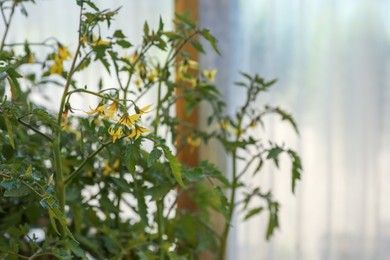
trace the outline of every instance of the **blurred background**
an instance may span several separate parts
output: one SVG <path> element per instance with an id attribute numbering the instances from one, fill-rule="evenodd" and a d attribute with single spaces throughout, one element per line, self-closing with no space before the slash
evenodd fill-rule
<path id="1" fill-rule="evenodd" d="M 302 157 L 304 173 L 294 196 L 291 192 L 290 165 L 288 159 L 282 161 L 280 169 L 276 169 L 269 165 L 253 181 L 261 183 L 265 189 L 272 188 L 281 205 L 280 214 L 280 228 L 269 242 L 265 241 L 266 214 L 242 223 L 243 216 L 237 215 L 233 224 L 229 249 L 229 259 L 265 259 L 269 260 L 290 259 L 390 259 L 390 206 L 387 200 L 390 196 L 390 84 L 389 80 L 390 42 L 390 0 L 298 0 L 294 1 L 280 0 L 199 0 L 199 24 L 209 29 L 218 38 L 222 55 L 218 56 L 211 50 L 199 59 L 203 68 L 218 68 L 217 83 L 226 99 L 231 114 L 243 100 L 243 95 L 232 83 L 240 78 L 238 71 L 257 73 L 268 80 L 278 78 L 276 86 L 259 101 L 259 105 L 271 104 L 279 105 L 294 115 L 300 130 L 299 136 L 277 117 L 270 117 L 266 123 L 267 136 L 296 149 Z M 27 4 L 28 18 L 18 13 L 13 22 L 13 29 L 8 42 L 39 41 L 54 36 L 72 49 L 76 44 L 77 19 L 78 11 L 75 1 L 55 0 L 40 0 L 35 5 Z M 132 43 L 140 43 L 143 24 L 146 19 L 153 26 L 157 24 L 160 14 L 167 26 L 173 28 L 174 0 L 113 0 L 95 2 L 108 8 L 123 7 L 111 29 L 122 29 Z M 211 158 L 229 173 L 229 159 L 220 155 L 217 151 L 204 148 L 200 157 Z M 97 67 L 93 73 L 84 75 L 82 80 L 90 86 L 96 85 L 102 68 Z M 56 103 L 56 89 L 46 93 Z M 80 98 L 80 105 L 95 106 Z M 207 115 L 207 108 L 201 112 Z M 1 24 L 0 31 L 5 30 Z"/>

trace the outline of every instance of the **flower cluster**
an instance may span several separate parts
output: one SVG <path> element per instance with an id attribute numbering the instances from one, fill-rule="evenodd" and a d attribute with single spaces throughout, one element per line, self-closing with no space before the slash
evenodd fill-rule
<path id="1" fill-rule="evenodd" d="M 139 138 L 142 133 L 147 133 L 151 131 L 147 129 L 138 125 L 138 122 L 142 115 L 148 112 L 148 111 L 152 105 L 146 106 L 140 109 L 136 109 L 137 113 L 131 115 L 126 112 L 121 115 L 118 107 L 119 103 L 115 102 L 109 105 L 107 104 L 99 105 L 96 109 L 92 109 L 86 114 L 97 114 L 107 120 L 115 121 L 115 125 L 109 127 L 108 132 L 111 137 L 113 142 L 123 137 L 128 138 Z"/>
<path id="2" fill-rule="evenodd" d="M 54 63 L 51 65 L 50 70 L 49 69 L 50 74 L 57 74 L 62 75 L 63 69 L 63 62 L 68 59 L 72 58 L 72 56 L 66 47 L 60 44 L 58 44 L 58 50 L 56 54 L 54 54 L 53 59 Z"/>
<path id="3" fill-rule="evenodd" d="M 139 56 L 137 52 L 134 52 L 132 56 L 127 55 L 126 54 L 124 58 L 129 62 L 134 70 L 134 77 L 135 75 L 133 82 L 138 88 L 141 88 L 143 84 L 151 84 L 155 82 L 159 74 L 159 69 L 154 66 L 153 64 L 149 64 L 143 56 Z"/>
<path id="4" fill-rule="evenodd" d="M 190 83 L 192 87 L 195 87 L 199 85 L 199 79 L 197 76 L 199 68 L 199 64 L 195 61 L 191 60 L 184 60 L 180 62 L 179 62 L 176 73 L 176 81 L 184 81 Z M 214 82 L 217 71 L 216 69 L 210 70 L 211 69 L 206 69 L 202 71 L 203 80 L 204 79 L 205 79 L 210 82 Z"/>

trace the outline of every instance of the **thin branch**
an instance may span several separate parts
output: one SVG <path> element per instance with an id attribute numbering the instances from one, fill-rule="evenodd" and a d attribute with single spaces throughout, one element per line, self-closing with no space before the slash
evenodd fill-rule
<path id="1" fill-rule="evenodd" d="M 47 139 L 48 141 L 53 142 L 53 139 L 49 136 L 43 133 L 34 127 L 28 124 L 21 119 L 25 116 L 18 118 L 17 121 L 26 127 L 30 129 L 36 133 Z"/>
<path id="2" fill-rule="evenodd" d="M 65 185 L 68 185 L 81 171 L 85 165 L 101 151 L 106 147 L 111 144 L 112 144 L 112 141 L 105 143 L 92 153 L 79 165 L 77 169 L 70 174 L 64 181 Z"/>
<path id="3" fill-rule="evenodd" d="M 15 1 L 14 1 L 12 6 L 8 21 L 6 21 L 4 10 L 2 5 L 1 4 L 0 8 L 6 28 L 5 29 L 0 47 L 0 53 L 3 50 L 6 38 L 9 31 L 10 26 L 12 18 L 14 13 L 15 7 L 17 2 Z"/>
<path id="4" fill-rule="evenodd" d="M 21 183 L 36 194 L 36 195 L 42 199 L 44 199 L 44 195 L 41 194 L 37 191 L 29 184 L 26 182 L 22 180 L 22 181 L 19 182 Z M 12 177 L 6 174 L 0 173 L 0 176 L 4 178 L 11 179 L 12 179 Z"/>

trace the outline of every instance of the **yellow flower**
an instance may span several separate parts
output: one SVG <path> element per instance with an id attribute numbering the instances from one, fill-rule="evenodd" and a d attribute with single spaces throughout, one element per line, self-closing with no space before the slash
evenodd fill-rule
<path id="1" fill-rule="evenodd" d="M 112 127 L 111 126 L 108 130 L 108 133 L 112 136 L 113 140 L 113 142 L 114 144 L 116 140 L 122 136 L 123 132 L 121 127 L 120 127 L 115 131 L 116 130 Z"/>
<path id="2" fill-rule="evenodd" d="M 136 86 L 140 88 L 142 84 L 142 81 L 140 79 L 136 79 L 134 83 L 135 83 Z"/>
<path id="3" fill-rule="evenodd" d="M 55 61 L 50 68 L 49 72 L 51 73 L 49 74 L 57 74 L 62 75 L 63 70 L 63 66 L 62 61 L 60 62 Z"/>
<path id="4" fill-rule="evenodd" d="M 67 48 L 61 45 L 59 45 L 58 48 L 58 55 L 61 60 L 65 60 L 72 57 L 70 53 Z"/>
<path id="5" fill-rule="evenodd" d="M 89 112 L 85 112 L 88 114 L 93 114 L 97 113 L 101 116 L 105 116 L 105 109 L 106 105 L 105 104 L 100 106 L 99 106 L 95 109 L 89 108 L 92 110 Z"/>
<path id="6" fill-rule="evenodd" d="M 35 62 L 35 58 L 33 53 L 29 53 L 28 56 L 28 63 L 33 64 Z"/>
<path id="7" fill-rule="evenodd" d="M 107 176 L 108 174 L 113 173 L 119 168 L 120 164 L 119 160 L 117 159 L 112 166 L 109 165 L 108 160 L 104 160 L 104 168 L 102 174 L 103 176 Z"/>
<path id="8" fill-rule="evenodd" d="M 117 112 L 117 103 L 115 102 L 113 102 L 107 109 L 103 111 L 106 118 L 110 119 L 114 119 L 115 116 Z"/>
<path id="9" fill-rule="evenodd" d="M 137 52 L 135 52 L 132 56 L 130 61 L 133 63 L 137 60 L 138 56 Z"/>
<path id="10" fill-rule="evenodd" d="M 151 132 L 151 131 L 145 128 L 137 126 L 138 127 L 132 127 L 132 132 L 127 136 L 125 137 L 130 138 L 136 137 L 135 138 L 135 140 L 139 138 L 142 133 L 146 133 Z"/>
<path id="11" fill-rule="evenodd" d="M 151 104 L 149 105 L 148 105 L 140 109 L 140 115 L 142 115 L 142 114 L 150 112 L 149 110 L 148 112 L 149 108 L 153 105 Z"/>
<path id="12" fill-rule="evenodd" d="M 215 77 L 217 73 L 217 70 L 215 69 L 211 70 L 204 70 L 203 73 L 204 77 L 210 81 L 210 82 L 214 82 L 215 81 Z"/>
<path id="13" fill-rule="evenodd" d="M 158 71 L 159 70 L 155 69 L 151 72 L 150 71 L 149 77 L 149 81 L 154 82 L 156 78 L 158 75 Z"/>
<path id="14" fill-rule="evenodd" d="M 133 128 L 133 125 L 135 125 L 135 122 L 140 118 L 141 114 L 136 114 L 129 116 L 128 114 L 124 114 L 126 115 L 123 115 L 121 119 L 119 121 L 120 124 L 128 126 L 129 128 Z"/>
<path id="15" fill-rule="evenodd" d="M 224 131 L 229 131 L 231 126 L 230 127 L 230 123 L 228 121 L 222 120 L 219 122 L 219 126 L 220 128 L 226 130 Z"/>
<path id="16" fill-rule="evenodd" d="M 105 41 L 100 38 L 98 39 L 97 40 L 95 36 L 93 36 L 93 42 L 89 45 L 93 46 L 104 45 L 109 45 L 110 43 L 110 41 Z"/>
<path id="17" fill-rule="evenodd" d="M 193 138 L 191 135 L 187 137 L 187 144 L 189 144 L 191 146 L 195 148 L 199 146 L 201 143 L 201 139 L 199 137 Z"/>
<path id="18" fill-rule="evenodd" d="M 192 88 L 194 88 L 198 85 L 198 81 L 197 78 L 194 78 L 190 79 L 190 81 Z"/>

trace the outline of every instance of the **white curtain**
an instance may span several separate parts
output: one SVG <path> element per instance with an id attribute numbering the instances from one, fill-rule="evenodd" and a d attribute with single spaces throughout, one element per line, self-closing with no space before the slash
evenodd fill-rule
<path id="1" fill-rule="evenodd" d="M 390 1 L 368 0 L 297 0 L 293 1 L 245 0 L 200 0 L 201 26 L 209 27 L 220 40 L 222 57 L 208 55 L 201 58 L 205 66 L 218 68 L 220 72 L 217 78 L 227 99 L 231 113 L 242 100 L 242 94 L 232 87 L 232 82 L 237 79 L 237 70 L 259 74 L 268 79 L 278 78 L 277 84 L 258 104 L 278 104 L 290 111 L 298 122 L 300 133 L 299 138 L 276 117 L 269 120 L 267 130 L 270 138 L 282 141 L 298 150 L 303 160 L 304 173 L 295 196 L 291 194 L 288 159 L 279 170 L 269 167 L 254 181 L 274 190 L 276 198 L 281 202 L 280 217 L 281 228 L 269 242 L 264 241 L 266 214 L 242 224 L 242 216 L 236 216 L 230 240 L 229 259 L 295 259 L 299 260 L 332 259 L 389 259 L 390 253 L 390 173 L 390 85 L 389 77 L 390 39 Z"/>
<path id="2" fill-rule="evenodd" d="M 11 23 L 11 28 L 6 43 L 22 43 L 26 40 L 35 43 L 42 42 L 50 37 L 54 37 L 67 47 L 74 52 L 77 45 L 78 19 L 80 10 L 75 0 L 35 0 L 36 4 L 29 3 L 23 4 L 28 14 L 27 18 L 20 12 L 20 8 L 16 11 L 13 19 Z M 145 0 L 141 1 L 115 0 L 106 1 L 102 0 L 92 1 L 101 9 L 115 9 L 120 8 L 119 13 L 114 19 L 108 32 L 106 25 L 101 27 L 102 38 L 112 35 L 115 30 L 120 29 L 128 38 L 135 48 L 141 44 L 142 40 L 144 22 L 147 21 L 151 28 L 157 28 L 160 16 L 164 22 L 166 29 L 173 29 L 173 23 L 174 3 L 170 0 L 161 1 Z M 87 85 L 89 89 L 96 89 L 100 78 L 108 87 L 117 87 L 117 82 L 108 76 L 104 68 L 100 65 L 93 65 L 93 68 L 77 76 L 80 87 Z M 43 90 L 33 89 L 33 96 L 38 103 L 49 108 L 54 106 L 53 112 L 58 108 L 61 96 L 61 92 L 59 88 L 53 85 L 51 89 L 46 88 Z M 89 106 L 94 107 L 97 101 L 95 98 L 85 95 L 72 98 L 72 102 L 76 103 L 81 112 L 88 110 Z M 38 48 L 31 47 L 34 52 L 37 51 L 37 60 L 45 58 L 46 53 L 43 48 Z M 154 96 L 153 94 L 140 101 L 142 104 L 150 104 Z M 0 24 L 0 35 L 2 36 L 5 29 L 2 21 Z M 48 99 L 41 99 L 44 94 Z M 19 50 L 23 51 L 23 45 Z M 38 72 L 41 69 L 37 67 Z M 18 48 L 14 49 L 18 52 Z"/>

